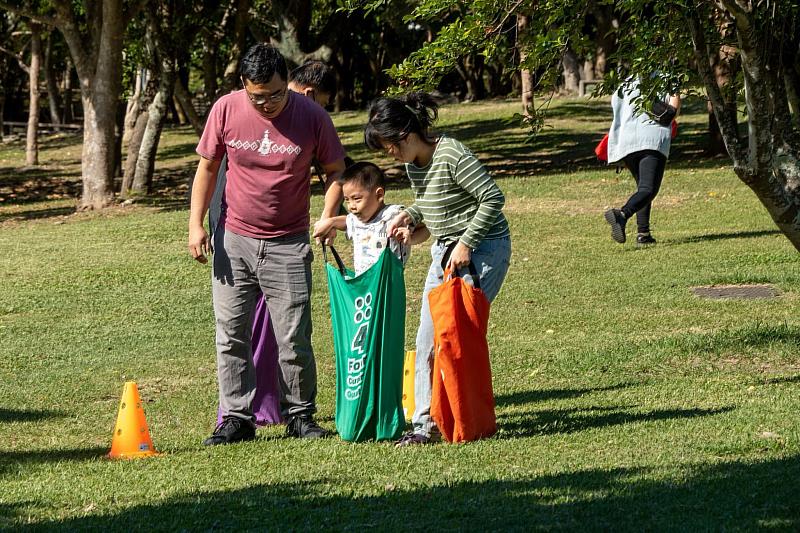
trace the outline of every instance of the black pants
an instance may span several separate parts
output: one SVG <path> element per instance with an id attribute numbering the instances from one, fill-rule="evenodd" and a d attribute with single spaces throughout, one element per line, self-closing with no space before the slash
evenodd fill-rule
<path id="1" fill-rule="evenodd" d="M 659 192 L 666 164 L 666 158 L 662 153 L 652 150 L 644 150 L 627 155 L 624 159 L 625 164 L 632 173 L 637 185 L 637 190 L 628 200 L 621 210 L 628 220 L 635 212 L 637 221 L 637 229 L 639 233 L 650 233 L 650 214 L 652 201 Z"/>

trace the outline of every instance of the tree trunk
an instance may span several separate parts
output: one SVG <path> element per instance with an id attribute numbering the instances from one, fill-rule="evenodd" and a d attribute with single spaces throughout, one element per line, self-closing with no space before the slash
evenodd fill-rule
<path id="1" fill-rule="evenodd" d="M 178 100 L 173 91 L 172 104 L 170 108 L 174 114 L 174 118 L 179 126 L 184 126 L 189 122 L 187 116 Z"/>
<path id="2" fill-rule="evenodd" d="M 618 28 L 619 24 L 614 14 L 612 5 L 601 5 L 597 2 L 593 2 L 593 13 L 595 17 L 597 25 L 597 35 L 595 42 L 594 79 L 601 79 L 605 76 L 608 58 L 613 52 L 615 48 L 615 41 L 613 30 Z"/>
<path id="3" fill-rule="evenodd" d="M 785 68 L 785 84 L 787 93 L 787 97 L 792 113 L 792 120 L 795 128 L 800 130 L 800 75 L 794 67 L 788 64 Z"/>
<path id="4" fill-rule="evenodd" d="M 115 120 L 114 155 L 114 178 L 121 177 L 122 175 L 122 151 L 125 122 L 126 108 L 126 103 L 122 100 L 117 101 Z"/>
<path id="5" fill-rule="evenodd" d="M 140 149 L 149 117 L 148 113 L 141 112 L 138 117 L 132 128 L 128 144 L 127 157 L 125 163 L 120 193 L 121 198 L 125 199 L 131 196 L 131 190 L 138 160 Z"/>
<path id="6" fill-rule="evenodd" d="M 4 141 L 4 125 L 3 120 L 5 100 L 5 96 L 0 89 L 0 142 Z"/>
<path id="7" fill-rule="evenodd" d="M 152 40 L 151 49 L 155 52 L 154 56 L 158 75 L 158 90 L 156 94 L 148 108 L 148 119 L 142 139 L 131 188 L 131 194 L 145 195 L 151 192 L 156 155 L 161 133 L 167 116 L 169 103 L 172 99 L 177 77 L 176 63 L 175 42 L 168 34 L 171 26 L 172 14 L 168 6 L 165 2 L 161 7 L 157 17 L 151 12 L 147 12 L 148 28 L 148 34 Z"/>
<path id="8" fill-rule="evenodd" d="M 533 92 L 534 88 L 534 76 L 531 70 L 523 68 L 520 71 L 521 90 L 520 90 L 523 113 L 524 117 L 530 117 L 534 108 Z M 525 65 L 528 55 L 525 43 L 525 37 L 527 36 L 530 20 L 528 15 L 517 15 L 517 47 L 520 61 L 520 65 Z"/>
<path id="9" fill-rule="evenodd" d="M 120 188 L 120 197 L 128 199 L 131 195 L 133 184 L 133 178 L 136 173 L 136 164 L 139 159 L 139 150 L 142 145 L 142 140 L 144 137 L 144 132 L 147 127 L 147 120 L 150 114 L 142 112 L 137 118 L 131 131 L 130 139 L 128 142 L 128 156 L 125 160 L 125 169 L 122 174 L 122 185 Z"/>
<path id="10" fill-rule="evenodd" d="M 167 88 L 167 82 L 161 84 L 153 102 L 149 105 L 147 124 L 142 139 L 131 189 L 132 194 L 145 195 L 150 192 L 157 149 L 167 112 L 167 104 L 170 97 L 172 84 Z"/>
<path id="11" fill-rule="evenodd" d="M 74 119 L 73 115 L 72 98 L 73 98 L 72 91 L 72 74 L 73 66 L 71 58 L 68 57 L 66 61 L 66 66 L 64 76 L 63 110 L 63 118 L 62 123 L 67 124 L 71 123 Z"/>
<path id="12" fill-rule="evenodd" d="M 573 50 L 567 47 L 562 58 L 563 75 L 564 83 L 563 89 L 567 94 L 576 95 L 579 89 L 580 73 L 580 64 L 579 59 Z"/>
<path id="13" fill-rule="evenodd" d="M 755 194 L 780 230 L 800 252 L 800 149 L 791 126 L 786 89 L 783 84 L 780 53 L 766 45 L 772 38 L 765 26 L 756 27 L 749 11 L 743 11 L 738 4 L 722 0 L 735 22 L 740 66 L 744 81 L 748 126 L 747 147 L 739 137 L 735 117 L 731 115 L 708 59 L 708 47 L 700 18 L 705 14 L 692 11 L 688 16 L 695 58 L 737 175 Z"/>
<path id="14" fill-rule="evenodd" d="M 26 142 L 26 164 L 30 166 L 38 165 L 38 138 L 39 104 L 40 95 L 39 84 L 39 77 L 42 57 L 41 42 L 41 25 L 35 22 L 30 22 L 31 36 L 31 58 L 29 70 L 29 111 Z"/>
<path id="15" fill-rule="evenodd" d="M 483 56 L 472 54 L 465 57 L 457 63 L 456 68 L 466 86 L 466 93 L 463 101 L 469 102 L 479 100 L 485 98 L 485 87 L 483 81 L 483 71 L 484 67 Z"/>
<path id="16" fill-rule="evenodd" d="M 191 99 L 191 97 L 179 78 L 176 78 L 174 90 L 174 94 L 177 101 L 199 138 L 202 135 L 204 127 L 204 122 L 196 111 Z"/>
<path id="17" fill-rule="evenodd" d="M 245 51 L 246 42 L 249 19 L 249 11 L 252 0 L 235 0 L 237 5 L 234 23 L 233 42 L 229 54 L 228 62 L 223 75 L 226 92 L 229 92 L 240 85 L 239 76 L 239 66 L 241 58 Z"/>
<path id="18" fill-rule="evenodd" d="M 583 64 L 583 68 L 580 74 L 581 76 L 581 80 L 589 80 L 594 79 L 594 61 L 586 59 Z"/>
<path id="19" fill-rule="evenodd" d="M 121 0 L 105 0 L 102 12 L 101 28 L 96 28 L 91 50 L 84 49 L 85 41 L 75 28 L 63 22 L 60 28 L 64 33 L 78 72 L 83 110 L 83 127 L 82 176 L 83 190 L 79 210 L 104 208 L 111 204 L 114 198 L 113 188 L 115 164 L 114 155 L 116 111 L 121 85 L 122 61 L 122 42 L 124 31 L 123 9 Z M 71 4 L 58 3 L 63 18 L 69 16 L 63 11 L 72 9 Z"/>
<path id="20" fill-rule="evenodd" d="M 47 39 L 46 49 L 44 63 L 44 70 L 46 79 L 50 114 L 50 122 L 54 124 L 56 132 L 61 130 L 57 125 L 61 124 L 61 101 L 58 84 L 56 79 L 55 72 L 52 67 L 52 47 L 53 33 L 51 32 Z"/>
<path id="21" fill-rule="evenodd" d="M 217 98 L 218 87 L 217 82 L 217 66 L 216 43 L 210 31 L 204 31 L 202 43 L 203 49 L 203 71 L 204 89 L 208 107 L 209 110 Z"/>
<path id="22" fill-rule="evenodd" d="M 115 113 L 118 90 L 108 93 L 104 91 L 95 91 L 88 88 L 82 88 L 82 99 L 84 114 L 84 130 L 82 160 L 83 192 L 80 209 L 99 209 L 108 206 L 113 200 L 115 124 Z"/>
<path id="23" fill-rule="evenodd" d="M 711 103 L 710 100 L 707 104 L 708 118 L 708 132 L 709 140 L 707 148 L 707 155 L 711 156 L 723 154 L 727 154 L 724 139 Z"/>
<path id="24" fill-rule="evenodd" d="M 123 145 L 127 145 L 130 141 L 132 133 L 137 122 L 139 116 L 143 111 L 146 103 L 144 93 L 148 75 L 146 69 L 139 67 L 136 74 L 134 91 L 127 103 L 124 121 Z"/>

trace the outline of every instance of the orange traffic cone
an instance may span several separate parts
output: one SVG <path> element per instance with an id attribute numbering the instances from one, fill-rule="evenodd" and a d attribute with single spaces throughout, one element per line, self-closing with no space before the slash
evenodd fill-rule
<path id="1" fill-rule="evenodd" d="M 130 381 L 125 383 L 112 440 L 111 450 L 108 455 L 109 458 L 133 458 L 157 455 L 150 436 L 136 383 Z"/>
<path id="2" fill-rule="evenodd" d="M 414 390 L 415 368 L 416 351 L 406 351 L 404 360 L 402 405 L 406 419 L 410 419 L 413 415 L 415 408 Z"/>

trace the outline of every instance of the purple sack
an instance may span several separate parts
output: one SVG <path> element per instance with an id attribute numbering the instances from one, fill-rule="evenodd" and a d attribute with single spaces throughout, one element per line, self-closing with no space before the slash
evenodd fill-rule
<path id="1" fill-rule="evenodd" d="M 253 357 L 256 376 L 256 389 L 253 404 L 253 409 L 257 426 L 282 423 L 283 419 L 280 410 L 280 388 L 278 376 L 279 367 L 278 358 L 278 348 L 265 299 L 261 297 L 258 301 L 254 313 L 252 336 Z M 218 408 L 217 424 L 222 423 L 222 412 Z"/>

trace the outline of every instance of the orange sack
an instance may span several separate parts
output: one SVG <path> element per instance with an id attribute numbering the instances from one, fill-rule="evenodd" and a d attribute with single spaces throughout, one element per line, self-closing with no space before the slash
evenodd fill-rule
<path id="1" fill-rule="evenodd" d="M 448 268 L 444 273 L 444 283 L 429 292 L 429 301 L 434 327 L 434 359 L 431 415 L 446 440 L 450 442 L 463 442 L 491 436 L 497 431 L 488 347 L 486 336 L 490 305 L 480 286 L 474 266 L 470 264 L 470 270 L 477 287 L 472 287 Z"/>

